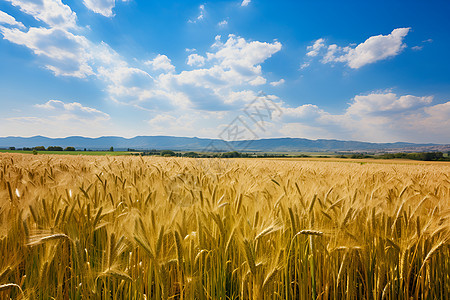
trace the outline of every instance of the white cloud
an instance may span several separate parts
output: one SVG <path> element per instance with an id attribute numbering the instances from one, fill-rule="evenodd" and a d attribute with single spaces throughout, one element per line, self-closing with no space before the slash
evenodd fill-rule
<path id="1" fill-rule="evenodd" d="M 424 46 L 422 45 L 415 45 L 417 46 L 413 46 L 411 49 L 415 51 L 419 51 L 423 49 Z M 425 39 L 427 40 L 423 40 L 422 43 L 425 44 L 431 43 L 434 41 L 431 39 Z"/>
<path id="2" fill-rule="evenodd" d="M 301 70 L 305 69 L 310 66 L 310 62 L 305 62 L 301 64 L 300 68 Z"/>
<path id="3" fill-rule="evenodd" d="M 219 27 L 223 27 L 227 25 L 228 23 L 228 21 L 227 20 L 223 20 L 219 22 L 218 25 Z"/>
<path id="4" fill-rule="evenodd" d="M 398 55 L 406 46 L 403 42 L 403 40 L 410 30 L 410 28 L 397 28 L 387 35 L 379 35 L 370 37 L 364 42 L 356 46 L 349 45 L 343 47 L 333 44 L 326 47 L 323 39 L 316 40 L 312 46 L 308 46 L 307 57 L 315 57 L 322 53 L 323 58 L 320 62 L 325 63 L 341 62 L 346 64 L 353 69 L 358 69 L 366 65 Z M 326 51 L 321 51 L 326 49 Z"/>
<path id="5" fill-rule="evenodd" d="M 388 113 L 404 112 L 422 106 L 429 104 L 432 102 L 433 97 L 430 96 L 426 97 L 419 97 L 411 95 L 406 95 L 398 97 L 395 93 L 390 92 L 386 93 L 372 93 L 368 95 L 361 95 L 355 96 L 353 102 L 347 110 L 347 114 L 356 116 L 377 114 L 384 115 Z"/>
<path id="6" fill-rule="evenodd" d="M 263 77 L 261 76 L 257 76 L 256 78 L 250 81 L 249 82 L 250 85 L 254 86 L 263 85 L 265 84 L 267 80 Z"/>
<path id="7" fill-rule="evenodd" d="M 306 55 L 310 57 L 314 57 L 318 55 L 320 50 L 325 47 L 325 41 L 323 38 L 319 38 L 321 39 L 316 40 L 312 46 L 308 46 L 307 49 L 308 50 L 309 50 Z"/>
<path id="8" fill-rule="evenodd" d="M 85 37 L 75 35 L 60 28 L 47 29 L 42 27 L 38 28 L 31 27 L 27 33 L 17 29 L 0 28 L 0 30 L 5 39 L 13 43 L 25 46 L 32 50 L 36 55 L 40 57 L 43 63 L 48 69 L 52 71 L 58 76 L 70 76 L 82 78 L 94 74 L 93 70 L 89 63 L 93 56 L 89 51 L 90 43 Z"/>
<path id="9" fill-rule="evenodd" d="M 199 6 L 199 10 L 200 12 L 198 16 L 194 19 L 189 20 L 188 23 L 197 23 L 199 21 L 203 20 L 205 16 L 206 11 L 205 6 L 204 4 L 203 4 Z"/>
<path id="10" fill-rule="evenodd" d="M 82 119 L 94 121 L 103 120 L 109 120 L 110 116 L 105 113 L 93 108 L 85 106 L 77 102 L 68 103 L 58 100 L 50 100 L 44 104 L 36 104 L 35 107 L 44 109 L 52 111 L 58 118 L 69 119 Z"/>
<path id="11" fill-rule="evenodd" d="M 269 84 L 275 87 L 283 85 L 285 82 L 285 80 L 284 79 L 280 79 L 280 80 L 272 82 Z"/>
<path id="12" fill-rule="evenodd" d="M 153 82 L 153 78 L 146 72 L 140 69 L 127 66 L 117 66 L 108 68 L 100 67 L 98 70 L 100 78 L 101 77 L 106 81 L 111 82 L 111 87 L 118 89 L 124 88 L 131 89 L 135 88 L 144 89 L 151 87 Z"/>
<path id="13" fill-rule="evenodd" d="M 250 4 L 251 0 L 243 0 L 241 4 L 241 6 L 248 6 Z"/>
<path id="14" fill-rule="evenodd" d="M 400 96 L 391 92 L 377 92 L 366 95 L 356 95 L 343 114 L 332 114 L 312 104 L 307 104 L 293 108 L 282 105 L 283 116 L 278 120 L 278 131 L 275 135 L 291 133 L 289 134 L 294 137 L 321 138 L 329 138 L 378 142 L 410 141 L 415 142 L 435 142 L 450 143 L 450 134 L 447 129 L 450 124 L 450 102 L 432 105 L 433 97 L 429 96 L 422 97 L 410 95 L 404 95 Z"/>
<path id="15" fill-rule="evenodd" d="M 234 103 L 245 104 L 249 103 L 255 100 L 258 96 L 254 91 L 250 90 L 241 90 L 243 91 L 231 92 L 225 100 L 226 105 L 227 104 L 232 104 Z"/>
<path id="16" fill-rule="evenodd" d="M 188 56 L 188 59 L 187 64 L 190 66 L 198 66 L 200 67 L 204 65 L 205 63 L 205 59 L 204 57 L 197 54 L 192 54 Z"/>
<path id="17" fill-rule="evenodd" d="M 94 12 L 102 15 L 106 17 L 113 17 L 114 15 L 113 11 L 112 10 L 115 6 L 117 1 L 118 3 L 120 0 L 83 0 L 84 5 L 90 10 Z M 130 1 L 128 0 L 122 0 L 120 1 L 125 2 Z"/>
<path id="18" fill-rule="evenodd" d="M 177 73 L 169 58 L 165 55 L 159 54 L 151 61 L 143 62 L 136 60 L 130 64 L 122 57 L 104 42 L 94 43 L 79 33 L 79 28 L 75 22 L 72 27 L 64 26 L 32 27 L 27 31 L 1 27 L 1 33 L 6 40 L 27 47 L 38 57 L 39 61 L 57 76 L 68 76 L 98 80 L 104 87 L 107 97 L 117 103 L 132 106 L 152 112 L 199 110 L 206 112 L 221 112 L 235 109 L 254 99 L 255 95 L 251 89 L 267 82 L 262 71 L 262 64 L 274 54 L 281 50 L 282 45 L 278 41 L 270 42 L 249 41 L 231 34 L 226 41 L 222 42 L 221 37 L 217 36 L 209 51 L 201 55 L 194 53 L 187 55 L 187 64 L 194 68 Z M 72 29 L 77 29 L 77 33 L 72 33 Z M 199 9 L 204 12 L 204 5 Z"/>
<path id="19" fill-rule="evenodd" d="M 276 41 L 272 43 L 268 43 L 256 41 L 247 41 L 240 37 L 230 35 L 225 43 L 221 41 L 220 35 L 216 37 L 215 42 L 211 47 L 212 51 L 207 53 L 205 61 L 206 68 L 195 69 L 190 71 L 183 71 L 178 74 L 164 74 L 159 77 L 159 82 L 162 87 L 169 91 L 177 91 L 183 94 L 197 108 L 209 110 L 220 110 L 227 109 L 224 105 L 232 92 L 236 92 L 246 87 L 260 85 L 266 83 L 266 79 L 263 77 L 261 64 L 275 53 L 281 50 L 281 43 Z M 204 61 L 194 54 L 190 59 L 190 63 L 194 65 L 194 61 L 202 63 Z"/>
<path id="20" fill-rule="evenodd" d="M 150 61 L 145 62 L 145 64 L 152 66 L 153 70 L 162 70 L 167 72 L 171 72 L 175 71 L 175 67 L 171 64 L 171 60 L 165 55 L 158 54 L 157 57 Z"/>
<path id="21" fill-rule="evenodd" d="M 59 27 L 46 28 L 40 27 L 32 27 L 26 32 L 15 29 L 0 27 L 0 31 L 6 39 L 13 43 L 25 46 L 38 56 L 40 62 L 57 76 L 68 76 L 81 78 L 90 77 L 100 79 L 106 86 L 105 90 L 110 99 L 120 103 L 133 105 L 142 108 L 141 103 L 150 101 L 157 96 L 167 102 L 168 98 L 165 93 L 155 89 L 153 78 L 142 69 L 130 66 L 125 60 L 105 43 L 95 44 L 89 41 L 86 37 L 69 32 L 67 28 Z M 165 55 L 160 55 L 149 63 L 155 70 L 175 70 Z M 160 103 L 165 102 L 160 99 Z"/>
<path id="22" fill-rule="evenodd" d="M 259 75 L 261 72 L 260 68 L 261 68 L 260 64 L 277 52 L 281 50 L 282 45 L 277 41 L 270 43 L 256 41 L 248 42 L 243 38 L 233 35 L 229 35 L 228 40 L 224 43 L 221 42 L 220 37 L 216 38 L 216 42 L 212 47 L 219 49 L 214 53 L 206 53 L 209 61 L 217 62 L 222 68 L 233 70 L 244 75 L 251 73 Z"/>
<path id="23" fill-rule="evenodd" d="M 146 110 L 153 110 L 158 109 L 164 111 L 164 110 L 173 109 L 175 104 L 179 107 L 183 107 L 183 103 L 184 99 L 179 97 L 175 94 L 173 94 L 160 88 L 151 75 L 141 69 L 131 67 L 127 65 L 114 67 L 100 67 L 98 70 L 99 76 L 107 85 L 106 90 L 111 100 L 121 104 L 130 105 Z"/>
<path id="24" fill-rule="evenodd" d="M 12 26 L 16 26 L 20 28 L 24 29 L 26 28 L 23 23 L 16 21 L 16 19 L 8 14 L 2 11 L 0 11 L 0 24 L 7 24 Z"/>
<path id="25" fill-rule="evenodd" d="M 41 21 L 52 27 L 67 28 L 77 28 L 76 22 L 77 18 L 76 13 L 72 11 L 68 5 L 63 4 L 61 0 L 34 0 L 30 1 L 24 0 L 5 0 L 17 7 L 23 12 L 32 16 L 37 20 Z"/>
<path id="26" fill-rule="evenodd" d="M 117 134 L 108 114 L 97 109 L 83 105 L 77 102 L 65 102 L 58 100 L 50 100 L 43 104 L 35 104 L 32 109 L 24 108 L 25 112 L 21 113 L 27 116 L 6 118 L 1 121 L 3 125 L 0 129 L 0 135 L 6 136 L 9 135 L 32 136 L 45 134 L 46 136 L 55 137 L 64 137 L 73 135 L 94 136 L 99 136 L 107 134 Z"/>
<path id="27" fill-rule="evenodd" d="M 312 104 L 307 104 L 299 106 L 294 108 L 290 107 L 286 107 L 283 103 L 281 106 L 282 114 L 279 118 L 283 123 L 309 123 L 321 117 L 325 112 L 317 106 Z"/>
<path id="28" fill-rule="evenodd" d="M 90 10 L 94 12 L 102 15 L 106 17 L 110 17 L 114 16 L 112 10 L 115 6 L 115 0 L 83 0 L 84 5 Z"/>

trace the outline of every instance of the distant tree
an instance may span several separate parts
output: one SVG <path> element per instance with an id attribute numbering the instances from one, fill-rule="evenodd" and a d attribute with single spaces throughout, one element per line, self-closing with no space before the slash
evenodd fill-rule
<path id="1" fill-rule="evenodd" d="M 44 146 L 37 146 L 33 148 L 33 150 L 40 151 L 45 151 L 46 150 Z"/>
<path id="2" fill-rule="evenodd" d="M 84 151 L 87 151 L 86 147 L 85 149 L 84 147 Z"/>
<path id="3" fill-rule="evenodd" d="M 195 152 L 186 152 L 188 153 L 184 153 L 183 156 L 188 157 L 195 158 L 199 157 L 199 154 Z"/>
<path id="4" fill-rule="evenodd" d="M 37 155 L 38 154 L 37 150 L 34 149 L 33 151 L 33 155 Z"/>
<path id="5" fill-rule="evenodd" d="M 234 158 L 241 157 L 241 154 L 240 153 L 236 151 L 234 151 L 230 152 L 222 153 L 221 157 L 226 158 Z"/>
<path id="6" fill-rule="evenodd" d="M 63 151 L 63 148 L 59 146 L 49 146 L 47 149 L 47 151 Z"/>
<path id="7" fill-rule="evenodd" d="M 63 150 L 66 151 L 76 151 L 75 147 L 68 146 L 70 147 L 67 147 Z"/>
<path id="8" fill-rule="evenodd" d="M 170 150 L 165 150 L 161 151 L 160 155 L 163 156 L 167 157 L 172 156 L 176 156 L 175 152 L 174 152 Z"/>
<path id="9" fill-rule="evenodd" d="M 14 147 L 9 147 L 9 150 L 16 150 L 16 148 Z"/>
<path id="10" fill-rule="evenodd" d="M 109 150 L 110 152 L 114 152 L 114 149 L 112 145 Z"/>

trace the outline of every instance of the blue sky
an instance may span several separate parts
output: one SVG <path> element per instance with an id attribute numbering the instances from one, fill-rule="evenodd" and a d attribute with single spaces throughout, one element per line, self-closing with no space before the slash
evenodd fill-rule
<path id="1" fill-rule="evenodd" d="M 132 137 L 138 135 L 172 135 L 176 136 L 221 137 L 237 117 L 252 133 L 249 138 L 290 137 L 338 139 L 383 142 L 405 141 L 416 142 L 450 143 L 450 59 L 448 53 L 450 46 L 450 1 L 264 1 L 260 0 L 228 1 L 48 0 L 0 0 L 0 136 L 35 136 L 62 137 L 76 135 L 95 137 L 106 135 Z M 270 101 L 276 109 L 257 124 L 242 111 L 246 107 L 262 101 Z"/>

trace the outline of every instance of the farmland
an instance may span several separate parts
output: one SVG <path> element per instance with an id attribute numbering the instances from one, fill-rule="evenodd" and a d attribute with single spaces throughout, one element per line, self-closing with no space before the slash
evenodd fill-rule
<path id="1" fill-rule="evenodd" d="M 45 150 L 47 151 L 38 151 L 34 152 L 37 154 L 56 155 L 78 155 L 99 156 L 108 155 L 112 156 L 125 155 L 129 155 L 134 152 L 122 151 L 117 151 L 113 152 L 109 151 L 49 151 Z M 33 154 L 33 150 L 27 151 L 29 150 L 0 150 L 0 153 L 12 153 L 29 154 Z"/>
<path id="2" fill-rule="evenodd" d="M 83 156 L 31 155 L 1 153 L 0 161 L 0 298 L 81 299 L 390 299 L 450 299 L 450 163 L 384 163 L 374 160 L 369 163 L 294 159 L 203 159 L 123 156 Z"/>

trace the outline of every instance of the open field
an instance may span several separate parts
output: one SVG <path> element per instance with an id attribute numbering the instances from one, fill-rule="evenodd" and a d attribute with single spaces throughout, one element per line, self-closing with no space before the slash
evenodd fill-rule
<path id="1" fill-rule="evenodd" d="M 41 154 L 48 155 L 52 154 L 57 155 L 83 155 L 98 156 L 109 155 L 113 156 L 124 155 L 129 155 L 134 152 L 122 151 L 113 151 L 115 152 L 107 151 L 37 151 L 37 154 Z M 13 150 L 0 150 L 0 153 L 9 153 L 28 154 L 33 154 L 33 151 Z"/>
<path id="2" fill-rule="evenodd" d="M 446 163 L 391 164 L 376 161 L 367 164 L 333 161 L 317 161 L 298 159 L 192 159 L 187 158 L 33 155 L 9 154 L 2 153 L 0 159 L 0 298 L 63 299 L 332 299 L 450 299 L 450 165 Z"/>
<path id="3" fill-rule="evenodd" d="M 345 163 L 352 163 L 367 164 L 365 163 L 374 164 L 388 164 L 401 165 L 405 164 L 420 165 L 426 164 L 429 165 L 433 165 L 450 166 L 450 161 L 424 161 L 408 159 L 383 159 L 365 158 L 359 159 L 349 158 L 327 157 L 307 157 L 301 158 L 278 157 L 274 158 L 258 158 L 264 160 L 289 161 L 294 162 L 298 161 L 299 162 L 322 162 Z"/>

